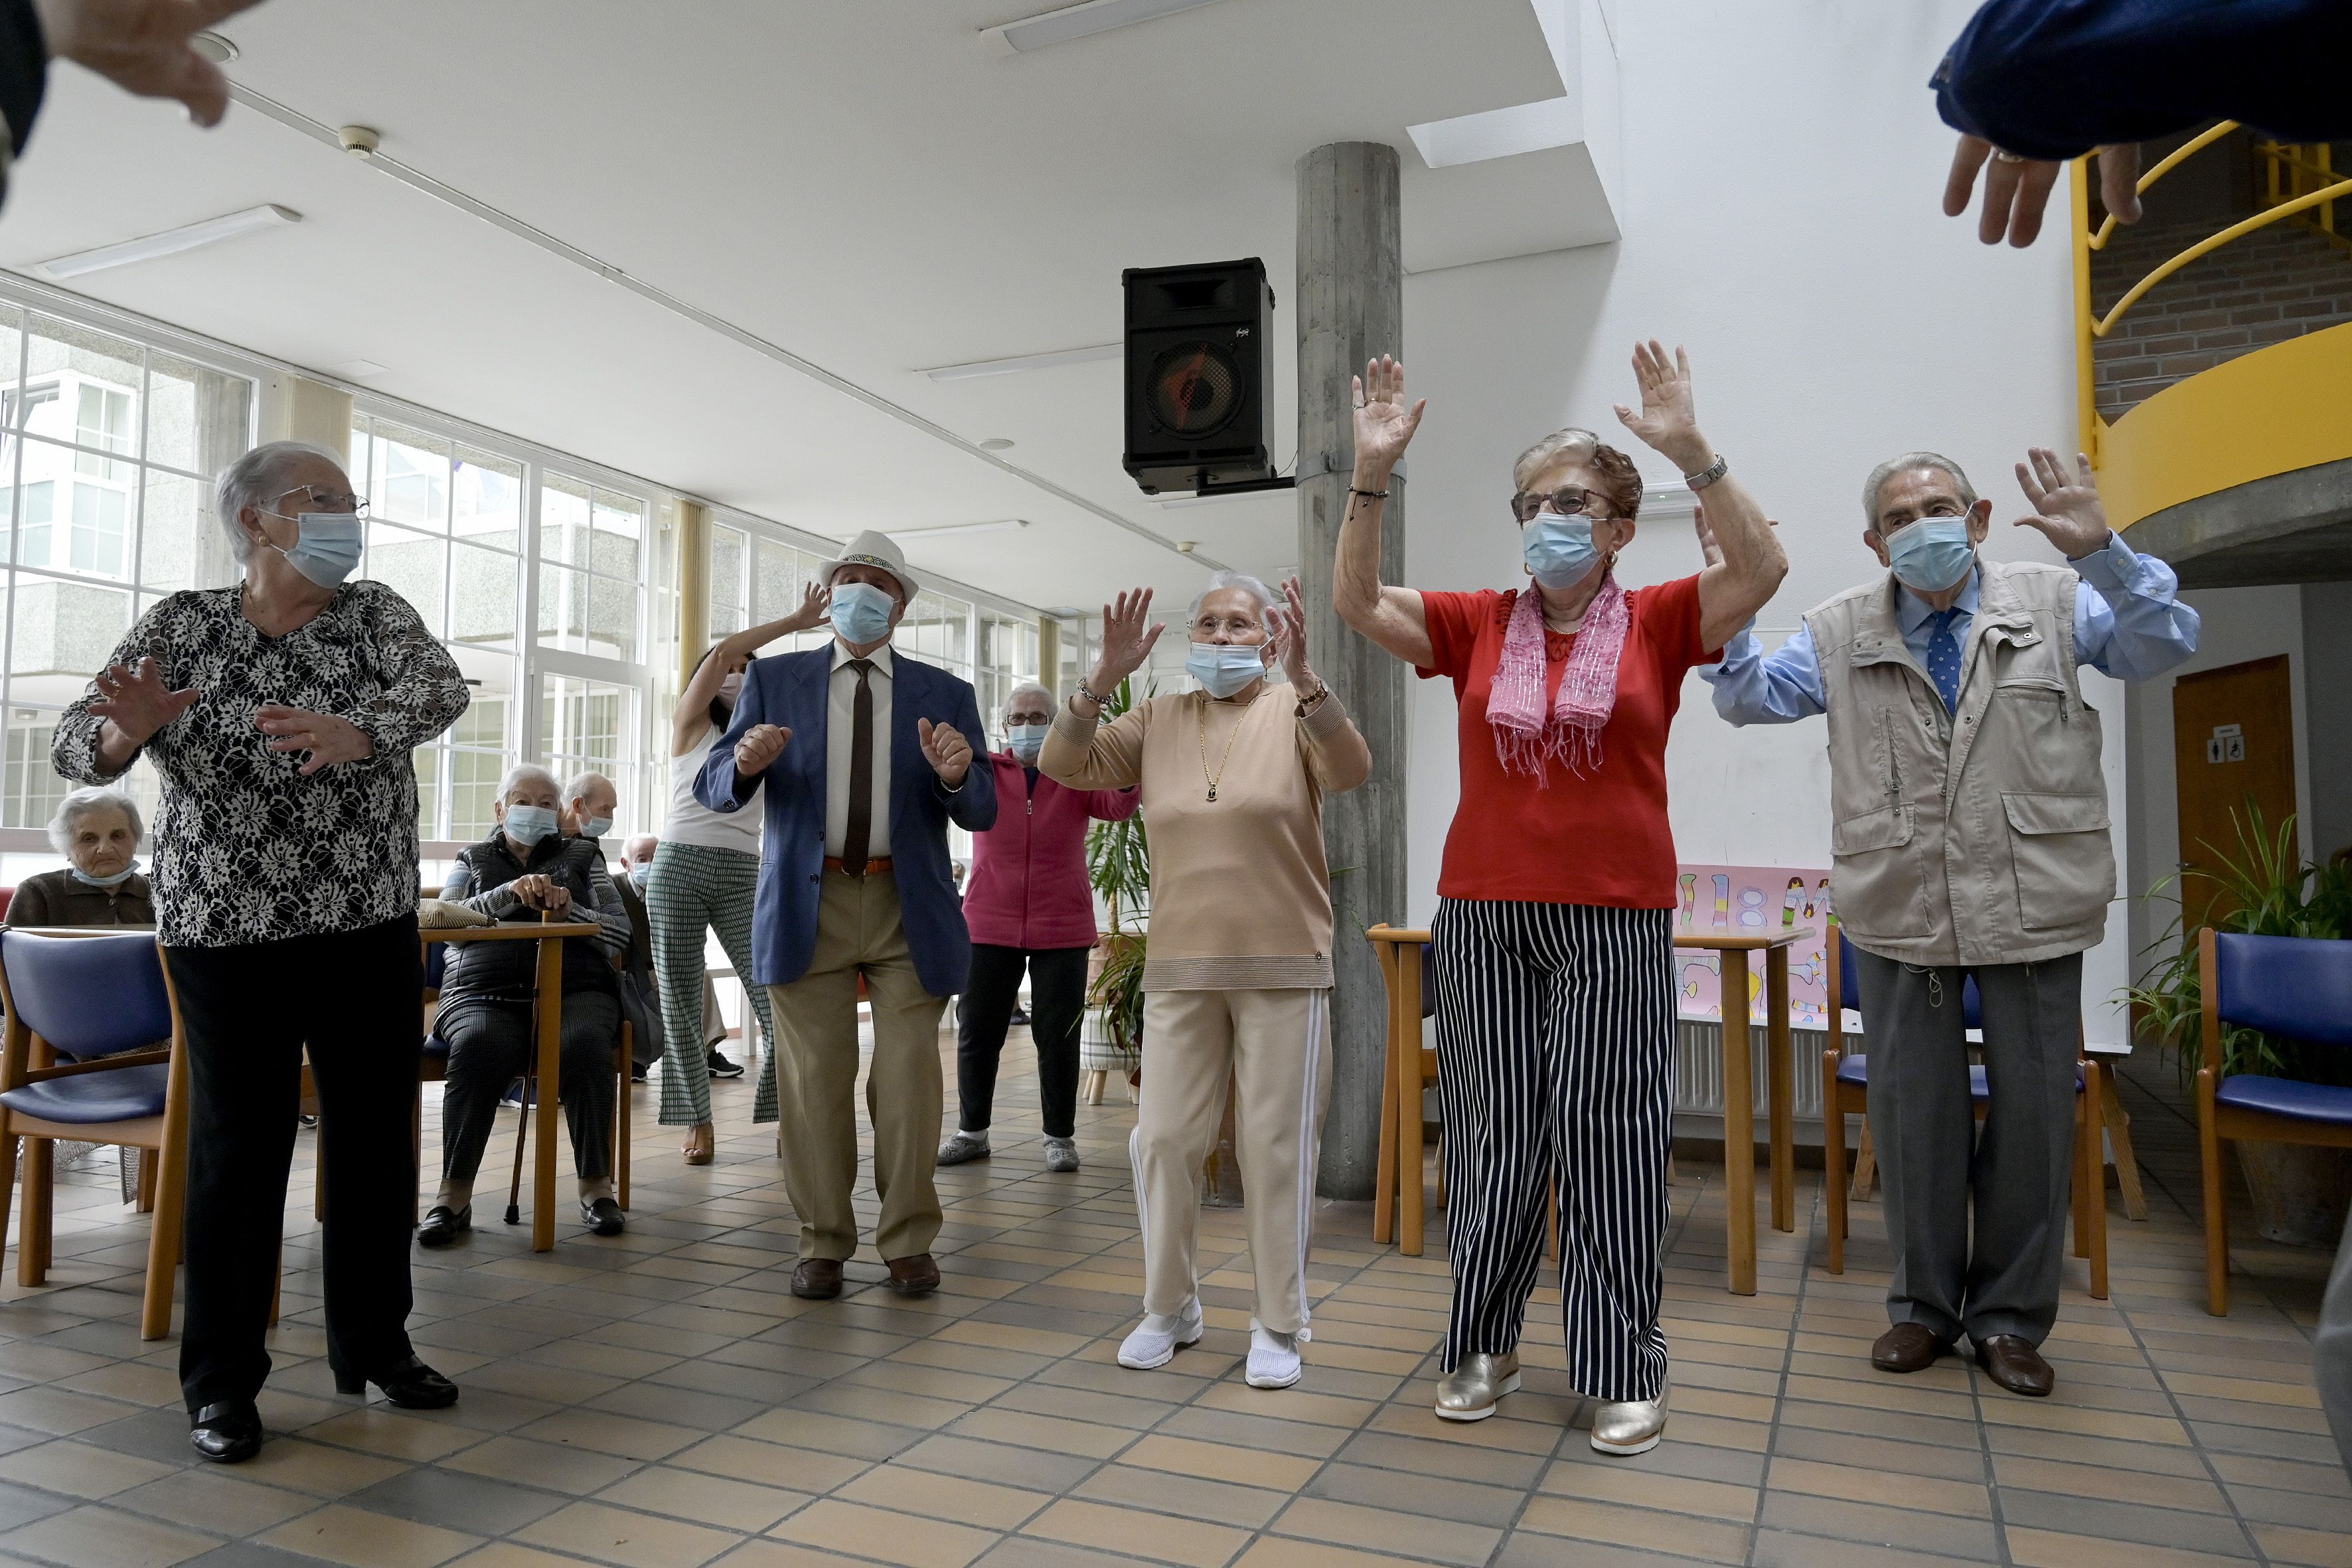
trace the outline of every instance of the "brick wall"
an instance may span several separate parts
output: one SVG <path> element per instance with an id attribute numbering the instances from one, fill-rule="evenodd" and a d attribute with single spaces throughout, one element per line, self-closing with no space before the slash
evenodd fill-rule
<path id="1" fill-rule="evenodd" d="M 2248 235 L 2189 265 L 2139 300 L 2094 351 L 2099 411 L 2111 422 L 2155 391 L 2242 353 L 2352 319 L 2352 251 L 2287 220 Z M 2102 314 L 2147 271 L 2214 230 L 2213 224 L 2121 227 L 2106 249 L 2093 256 L 2094 308 Z M 2339 229 L 2352 218 L 2352 202 L 2337 207 Z"/>

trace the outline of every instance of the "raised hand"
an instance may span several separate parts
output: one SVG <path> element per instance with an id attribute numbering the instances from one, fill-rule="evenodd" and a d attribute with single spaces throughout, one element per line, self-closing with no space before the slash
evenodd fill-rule
<path id="1" fill-rule="evenodd" d="M 1108 699 L 1118 683 L 1143 665 L 1165 626 L 1150 621 L 1149 612 L 1153 590 L 1142 588 L 1121 593 L 1115 603 L 1103 607 L 1103 630 L 1097 664 L 1087 683 L 1089 689 Z"/>
<path id="2" fill-rule="evenodd" d="M 1417 429 L 1426 406 L 1426 398 L 1408 405 L 1405 401 L 1403 366 L 1391 356 L 1384 356 L 1368 363 L 1364 374 L 1351 380 L 1356 478 L 1360 483 L 1376 479 L 1379 484 L 1365 484 L 1363 488 L 1385 488 L 1385 480 Z"/>
<path id="3" fill-rule="evenodd" d="M 186 105 L 197 124 L 217 125 L 226 110 L 229 83 L 218 68 L 190 48 L 191 36 L 257 4 L 258 0 L 37 0 L 37 8 L 51 54 L 76 60 L 136 95 L 175 99 Z"/>
<path id="4" fill-rule="evenodd" d="M 1696 421 L 1692 377 L 1686 353 L 1677 346 L 1670 360 L 1663 342 L 1654 340 L 1635 345 L 1632 361 L 1643 403 L 1639 414 L 1622 404 L 1613 406 L 1617 416 L 1638 439 L 1677 463 L 1685 473 L 1695 472 L 1713 462 L 1713 451 L 1699 432 Z"/>
<path id="5" fill-rule="evenodd" d="M 2068 559 L 2080 559 L 2104 547 L 2112 535 L 2086 455 L 2078 454 L 2076 474 L 2069 476 L 2062 460 L 2053 449 L 2030 448 L 2030 462 L 2018 462 L 2014 471 L 2034 515 L 2017 520 L 2016 526 L 2031 527 L 2044 534 Z"/>
<path id="6" fill-rule="evenodd" d="M 310 757 L 297 772 L 306 778 L 331 765 L 362 760 L 373 754 L 373 739 L 360 728 L 336 716 L 292 708 L 282 704 L 264 704 L 256 710 L 255 726 L 272 738 L 267 748 L 275 752 L 310 752 Z"/>
<path id="7" fill-rule="evenodd" d="M 751 728 L 735 744 L 735 763 L 738 774 L 754 775 L 764 772 L 782 752 L 793 734 L 790 729 L 761 723 Z"/>
<path id="8" fill-rule="evenodd" d="M 1282 668 L 1288 681 L 1300 693 L 1308 693 L 1318 684 L 1308 665 L 1304 615 L 1299 579 L 1294 574 L 1281 585 L 1286 605 L 1267 610 L 1266 617 L 1274 657 Z"/>
<path id="9" fill-rule="evenodd" d="M 785 630 L 794 632 L 814 628 L 827 620 L 831 585 L 813 581 L 806 586 L 800 606 L 782 622 Z"/>
<path id="10" fill-rule="evenodd" d="M 929 719 L 918 718 L 918 737 L 924 755 L 942 782 L 951 788 L 960 785 L 969 771 L 972 759 L 972 750 L 962 733 L 953 723 L 942 722 L 935 725 Z"/>
<path id="11" fill-rule="evenodd" d="M 88 712 L 111 722 L 134 746 L 142 744 L 194 704 L 201 693 L 195 689 L 169 689 L 160 668 L 151 658 L 141 657 L 132 666 L 110 665 L 95 679 L 99 695 L 88 703 Z"/>
<path id="12" fill-rule="evenodd" d="M 1979 169 L 1985 172 L 1984 197 L 1978 226 L 1979 239 L 1986 245 L 1998 244 L 2005 234 L 2012 247 L 2031 247 L 2041 232 L 2048 202 L 2063 169 L 2061 163 L 2002 155 L 1984 138 L 1964 134 L 1958 139 L 1942 201 L 1946 216 L 1959 216 L 1967 212 Z M 2137 223 L 2142 216 L 2137 186 L 2142 161 L 2138 142 L 2105 145 L 2097 149 L 2103 203 L 2120 224 Z"/>

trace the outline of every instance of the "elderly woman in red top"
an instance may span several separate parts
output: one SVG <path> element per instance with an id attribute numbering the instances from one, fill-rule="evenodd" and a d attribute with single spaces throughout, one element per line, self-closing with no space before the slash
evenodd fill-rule
<path id="1" fill-rule="evenodd" d="M 1437 1038 L 1454 1294 L 1435 1413 L 1450 1420 L 1482 1420 L 1520 1383 L 1516 1348 L 1537 1270 L 1550 1184 L 1559 1180 L 1563 1320 L 1571 1385 L 1597 1402 L 1591 1443 L 1603 1454 L 1638 1454 L 1657 1444 L 1666 1415 L 1666 1349 L 1660 1327 L 1675 1010 L 1669 925 L 1677 868 L 1667 816 L 1664 747 L 1686 669 L 1705 662 L 1771 597 L 1786 565 L 1762 513 L 1696 426 L 1687 358 L 1654 342 L 1633 353 L 1643 409 L 1615 409 L 1633 434 L 1676 465 L 1705 500 L 1700 532 L 1711 563 L 1697 576 L 1626 592 L 1612 575 L 1617 554 L 1633 537 L 1643 482 L 1631 459 L 1580 428 L 1547 436 L 1516 460 L 1511 510 L 1530 584 L 1504 594 L 1416 592 L 1379 582 L 1380 517 L 1389 479 L 1426 405 L 1406 405 L 1401 365 L 1375 361 L 1354 387 L 1356 468 L 1337 553 L 1335 606 L 1350 626 L 1426 676 L 1449 677 L 1456 692 L 1462 795 L 1443 854 L 1436 921 Z"/>
<path id="2" fill-rule="evenodd" d="M 1095 910 L 1084 858 L 1089 820 L 1121 821 L 1138 809 L 1139 790 L 1076 791 L 1041 775 L 1036 763 L 1055 711 L 1053 693 L 1034 681 L 1014 688 L 1002 718 L 1008 748 L 990 755 L 1000 801 L 1008 803 L 992 828 L 973 835 L 974 862 L 963 904 L 973 948 L 959 1012 L 960 1130 L 937 1152 L 941 1167 L 989 1156 L 993 1090 L 1009 1024 L 1025 967 L 1032 988 L 1031 1028 L 1038 1057 L 1046 1166 L 1055 1173 L 1076 1172 L 1080 1166 L 1074 1138 L 1079 1042 L 1089 952 L 1097 937 Z"/>

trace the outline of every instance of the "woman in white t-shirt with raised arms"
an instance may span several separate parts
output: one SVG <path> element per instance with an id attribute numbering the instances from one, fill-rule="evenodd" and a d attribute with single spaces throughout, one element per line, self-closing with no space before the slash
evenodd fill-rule
<path id="1" fill-rule="evenodd" d="M 691 1129 L 683 1152 L 688 1164 L 709 1164 L 716 1153 L 700 1003 L 704 989 L 706 931 L 714 931 L 745 988 L 764 1038 L 770 1043 L 754 1098 L 754 1121 L 775 1121 L 779 1114 L 772 1043 L 775 1036 L 765 988 L 751 984 L 753 910 L 761 852 L 761 817 L 756 812 L 719 814 L 700 805 L 693 783 L 711 742 L 725 731 L 750 662 L 758 649 L 779 638 L 819 625 L 825 616 L 826 590 L 813 583 L 795 614 L 723 638 L 699 662 L 673 710 L 670 812 L 644 888 L 666 1038 L 659 1122 Z"/>

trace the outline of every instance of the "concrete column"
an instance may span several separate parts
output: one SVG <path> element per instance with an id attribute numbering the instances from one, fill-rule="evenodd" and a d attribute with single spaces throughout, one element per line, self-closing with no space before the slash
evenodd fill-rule
<path id="1" fill-rule="evenodd" d="M 1055 616 L 1045 616 L 1039 618 L 1039 681 L 1059 700 L 1063 694 L 1059 691 L 1060 657 L 1060 623 Z"/>
<path id="2" fill-rule="evenodd" d="M 1363 931 L 1373 923 L 1402 921 L 1406 912 L 1406 667 L 1342 625 L 1332 606 L 1332 566 L 1353 461 L 1349 378 L 1374 354 L 1402 352 L 1399 155 L 1385 144 L 1351 142 L 1320 146 L 1298 161 L 1296 306 L 1298 331 L 1297 554 L 1313 666 L 1345 703 L 1372 751 L 1373 773 L 1364 787 L 1324 801 L 1325 832 L 1335 907 L 1333 1021 L 1335 1068 L 1318 1187 L 1328 1198 L 1370 1198 L 1375 1185 L 1385 1048 L 1385 996 L 1378 965 Z M 1393 478 L 1383 521 L 1383 578 L 1397 582 L 1403 563 L 1404 493 L 1402 469 Z"/>
<path id="3" fill-rule="evenodd" d="M 354 400 L 350 394 L 297 374 L 273 374 L 264 381 L 259 423 L 261 442 L 288 439 L 303 441 L 331 451 L 349 464 Z M 364 488 L 363 476 L 352 475 L 355 481 Z"/>

